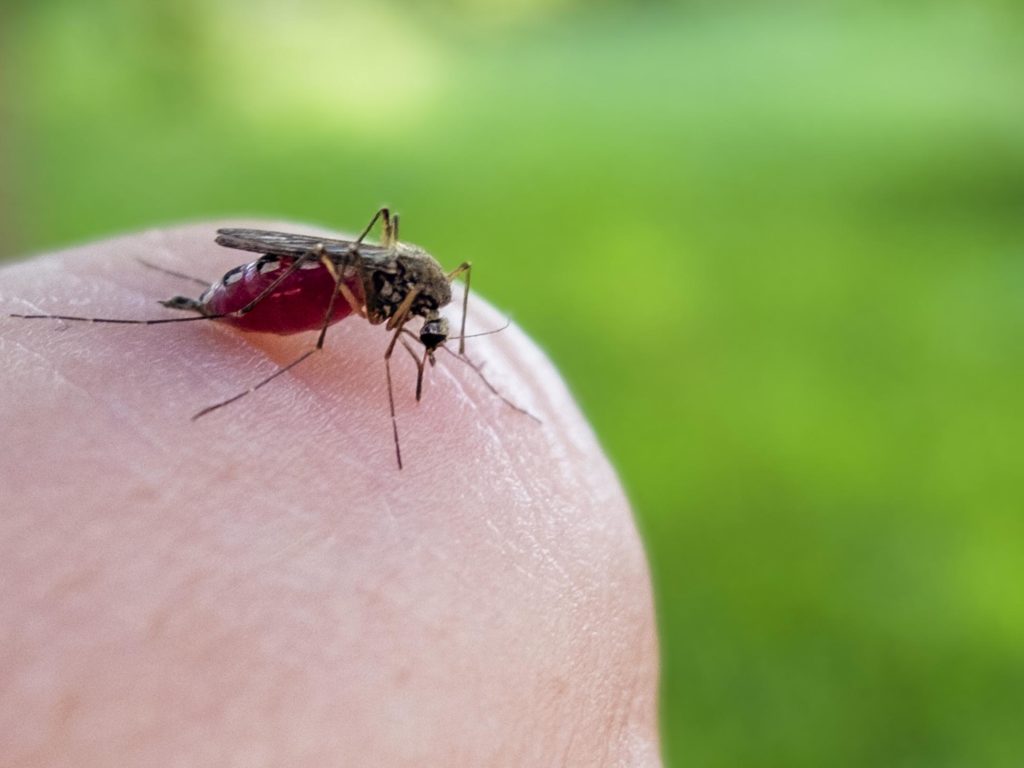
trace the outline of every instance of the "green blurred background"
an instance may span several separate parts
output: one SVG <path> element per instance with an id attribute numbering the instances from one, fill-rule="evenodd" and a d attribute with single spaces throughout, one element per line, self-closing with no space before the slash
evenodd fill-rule
<path id="1" fill-rule="evenodd" d="M 449 265 L 475 260 L 474 285 L 533 334 L 563 370 L 619 470 L 636 508 L 652 560 L 663 648 L 662 720 L 667 764 L 676 766 L 1024 766 L 1024 455 L 1024 310 L 1024 17 L 1012 2 L 738 4 L 543 0 L 346 4 L 323 2 L 6 2 L 0 12 L 1 250 L 9 257 L 151 225 L 226 216 L 266 214 L 355 230 L 384 201 L 402 212 L 404 236 L 427 247 Z"/>

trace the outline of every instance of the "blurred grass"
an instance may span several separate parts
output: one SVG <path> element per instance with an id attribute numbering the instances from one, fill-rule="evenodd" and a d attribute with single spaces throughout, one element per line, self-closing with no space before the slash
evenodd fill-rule
<path id="1" fill-rule="evenodd" d="M 663 725 L 670 766 L 1011 766 L 1024 756 L 1024 622 L 1022 536 L 1024 111 L 1020 14 L 1012 4 L 837 4 L 826 7 L 563 8 L 510 22 L 381 5 L 342 10 L 309 1 L 290 13 L 271 5 L 188 3 L 164 7 L 108 1 L 13 6 L 6 38 L 6 252 L 11 255 L 180 219 L 265 213 L 355 230 L 382 201 L 402 210 L 404 234 L 452 265 L 473 258 L 478 288 L 537 337 L 566 374 L 626 482 L 648 542 L 656 585 L 664 656 Z"/>

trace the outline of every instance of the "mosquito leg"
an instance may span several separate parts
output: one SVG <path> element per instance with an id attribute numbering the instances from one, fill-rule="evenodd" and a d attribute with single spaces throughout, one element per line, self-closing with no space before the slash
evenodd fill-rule
<path id="1" fill-rule="evenodd" d="M 465 288 L 462 305 L 462 319 L 459 337 L 459 354 L 464 356 L 465 350 L 465 330 L 470 289 L 471 262 L 463 262 L 461 265 L 448 274 L 449 281 L 461 274 L 465 272 Z"/>
<path id="2" fill-rule="evenodd" d="M 409 353 L 417 367 L 416 398 L 417 403 L 421 400 L 422 392 L 422 387 L 426 362 L 429 354 L 429 350 L 425 348 L 422 359 L 418 356 L 416 352 L 405 338 L 401 338 L 402 344 Z M 415 339 L 416 336 L 403 327 L 403 332 Z"/>
<path id="3" fill-rule="evenodd" d="M 211 282 L 179 272 L 167 269 L 140 258 L 135 260 L 142 265 L 148 268 L 168 275 L 174 277 L 192 282 L 206 288 L 210 286 Z"/>
<path id="4" fill-rule="evenodd" d="M 360 303 L 351 290 L 344 282 L 339 281 L 338 286 L 338 290 L 355 313 L 363 319 L 368 319 L 366 310 L 362 303 Z"/>
<path id="5" fill-rule="evenodd" d="M 331 298 L 328 304 L 316 345 L 313 349 L 308 350 L 286 366 L 281 367 L 252 387 L 230 398 L 203 409 L 192 416 L 190 420 L 194 421 L 211 412 L 237 401 L 243 397 L 254 392 L 267 384 L 274 379 L 293 368 L 323 348 L 326 333 L 333 315 L 334 307 L 339 293 L 338 286 L 342 284 L 340 280 L 340 274 L 332 270 L 336 283 L 336 290 L 332 292 Z"/>
<path id="6" fill-rule="evenodd" d="M 396 454 L 396 458 L 399 470 L 403 468 L 395 405 L 393 383 L 390 361 L 394 346 L 394 342 L 398 337 L 401 332 L 401 327 L 395 333 L 391 343 L 385 355 L 385 362 L 389 408 L 393 431 L 393 438 Z"/>
<path id="7" fill-rule="evenodd" d="M 385 327 L 389 331 L 402 326 L 408 320 L 408 316 L 412 306 L 422 289 L 419 285 L 411 289 L 399 305 L 392 316 L 388 321 Z M 397 334 L 389 346 L 389 350 L 394 347 L 397 340 Z"/>
<path id="8" fill-rule="evenodd" d="M 333 263 L 325 256 L 321 256 L 325 266 L 329 264 L 328 270 L 335 279 L 335 289 L 332 293 L 326 310 L 316 346 L 317 350 L 321 349 L 324 343 L 327 330 L 330 325 L 337 299 L 344 287 L 344 298 L 354 310 L 357 305 L 354 297 L 344 284 L 342 280 L 342 273 L 336 270 Z"/>
<path id="9" fill-rule="evenodd" d="M 237 317 L 242 316 L 249 313 L 261 302 L 275 291 L 285 280 L 296 272 L 305 263 L 312 260 L 321 260 L 324 256 L 324 246 L 318 243 L 311 250 L 295 259 L 290 266 L 246 305 L 230 314 Z"/>
<path id="10" fill-rule="evenodd" d="M 390 360 L 397 342 L 403 333 L 405 324 L 410 318 L 409 311 L 418 289 L 413 289 L 395 312 L 388 324 L 388 329 L 394 329 L 394 333 L 384 355 L 385 363 L 390 414 L 393 428 L 393 436 L 395 445 L 397 462 L 400 471 L 403 467 L 401 455 L 391 371 Z"/>
<path id="11" fill-rule="evenodd" d="M 424 350 L 423 356 L 419 363 L 416 390 L 416 401 L 420 403 L 422 392 L 425 366 L 428 359 L 431 361 L 431 365 L 435 364 L 432 355 L 432 351 L 426 347 Z"/>
<path id="12" fill-rule="evenodd" d="M 399 230 L 399 216 L 396 212 L 391 218 L 389 222 L 387 218 L 385 220 L 385 228 L 383 244 L 388 247 L 393 246 L 397 243 Z"/>
<path id="13" fill-rule="evenodd" d="M 225 315 L 201 315 L 185 317 L 166 318 L 143 320 L 74 316 L 66 315 L 40 314 L 22 314 L 10 313 L 10 317 L 25 319 L 53 319 L 77 322 L 113 324 L 140 325 L 153 325 L 218 319 Z"/>
<path id="14" fill-rule="evenodd" d="M 390 357 L 386 356 L 385 359 L 386 373 L 390 415 L 393 429 L 393 437 L 396 453 L 396 457 L 399 470 L 403 468 L 398 430 L 391 372 L 390 363 Z"/>
<path id="15" fill-rule="evenodd" d="M 325 255 L 321 253 L 321 262 L 335 280 L 336 292 L 340 292 L 352 310 L 363 319 L 368 319 L 365 307 L 355 296 L 349 287 L 343 282 L 343 274 L 346 267 L 351 266 L 358 270 L 361 284 L 364 277 L 356 252 L 351 251 L 351 263 L 344 263 L 340 271 L 333 261 Z"/>
<path id="16" fill-rule="evenodd" d="M 392 230 L 391 218 L 390 210 L 386 207 L 382 207 L 374 214 L 369 223 L 355 241 L 355 245 L 358 247 L 369 233 L 379 218 L 383 218 L 383 223 L 385 239 Z"/>
<path id="17" fill-rule="evenodd" d="M 529 411 L 523 408 L 507 398 L 489 381 L 483 373 L 481 367 L 475 363 L 467 356 L 453 352 L 443 345 L 440 347 L 456 358 L 460 360 L 473 370 L 489 390 L 497 397 L 514 410 L 527 416 L 538 423 L 542 423 L 540 419 Z"/>
<path id="18" fill-rule="evenodd" d="M 202 409 L 191 417 L 191 421 L 196 421 L 201 417 L 232 403 L 251 393 L 255 392 L 279 376 L 287 372 L 314 354 L 320 348 L 316 347 L 308 350 L 299 357 L 287 365 L 280 368 L 270 375 L 249 389 L 242 392 L 228 399 Z"/>

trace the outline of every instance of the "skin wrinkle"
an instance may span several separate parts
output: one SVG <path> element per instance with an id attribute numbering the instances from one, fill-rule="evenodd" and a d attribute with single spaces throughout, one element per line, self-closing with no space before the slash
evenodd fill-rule
<path id="1" fill-rule="evenodd" d="M 149 328 L 77 326 L 70 337 L 48 321 L 0 321 L 0 335 L 31 343 L 59 374 L 93 365 L 76 386 L 96 388 L 124 409 L 128 423 L 50 385 L 35 399 L 0 405 L 0 416 L 20 442 L 0 458 L 0 485 L 20 476 L 24 492 L 5 513 L 0 525 L 17 536 L 0 536 L 0 601 L 10 639 L 0 671 L 0 712 L 24 713 L 18 722 L 0 714 L 0 736 L 11 746 L 4 759 L 64 765 L 226 764 L 310 766 L 450 764 L 453 753 L 467 765 L 599 765 L 657 765 L 654 701 L 656 659 L 646 567 L 621 489 L 554 369 L 516 328 L 469 342 L 502 392 L 543 418 L 542 426 L 504 406 L 468 369 L 451 359 L 431 371 L 424 400 L 415 405 L 408 358 L 396 378 L 405 471 L 395 469 L 381 358 L 387 334 L 353 318 L 332 329 L 324 353 L 218 416 L 187 424 L 193 410 L 252 384 L 248 375 L 309 346 L 309 337 L 278 339 L 200 323 Z M 100 243 L 31 265 L 0 270 L 4 297 L 27 296 L 51 311 L 71 307 L 59 293 L 71 289 L 89 312 L 123 318 L 138 310 L 139 290 L 175 293 L 180 285 L 133 264 L 135 255 L 185 273 L 219 274 L 246 259 L 209 243 L 214 224 Z M 29 584 L 64 584 L 70 599 L 13 600 Z M 472 328 L 487 328 L 499 314 L 472 299 Z M 56 723 L 65 696 L 77 697 L 58 738 L 38 725 Z M 18 372 L 21 391 L 50 375 L 33 366 Z M 55 494 L 48 466 L 59 464 L 62 491 Z M 75 279 L 53 284 L 65 261 Z M 117 283 L 95 288 L 93 270 Z M 297 225 L 252 224 L 302 232 Z M 134 436 L 137 413 L 146 434 Z"/>
<path id="2" fill-rule="evenodd" d="M 113 420 L 129 424 L 135 437 L 146 442 L 151 449 L 159 451 L 164 450 L 162 441 L 152 436 L 145 428 L 145 414 L 139 414 L 140 418 L 135 418 L 135 412 L 130 409 L 126 409 L 116 397 L 111 397 L 106 390 L 89 386 L 80 375 L 62 373 L 54 366 L 47 362 L 47 366 L 51 369 L 58 384 L 66 384 L 92 403 L 103 408 Z M 25 345 L 15 341 L 16 346 L 29 354 L 35 359 L 46 362 L 46 355 L 42 352 L 31 350 Z"/>

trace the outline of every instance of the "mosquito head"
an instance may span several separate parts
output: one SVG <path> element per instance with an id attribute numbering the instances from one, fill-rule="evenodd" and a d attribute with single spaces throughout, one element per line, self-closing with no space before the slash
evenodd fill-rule
<path id="1" fill-rule="evenodd" d="M 449 327 L 447 319 L 434 312 L 427 317 L 420 330 L 419 335 L 420 341 L 426 349 L 429 358 L 433 364 L 433 352 L 447 340 L 449 333 Z"/>

